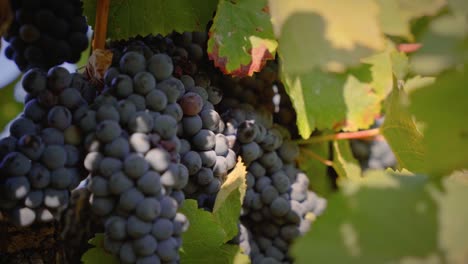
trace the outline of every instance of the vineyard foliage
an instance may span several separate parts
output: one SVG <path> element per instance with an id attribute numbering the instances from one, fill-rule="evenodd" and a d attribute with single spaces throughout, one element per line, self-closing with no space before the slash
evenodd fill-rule
<path id="1" fill-rule="evenodd" d="M 107 36 L 108 40 L 123 40 L 131 37 L 189 31 L 209 31 L 207 55 L 223 73 L 237 77 L 254 75 L 269 61 L 278 58 L 281 79 L 297 115 L 296 125 L 300 136 L 301 154 L 298 160 L 300 167 L 308 174 L 312 190 L 327 198 L 327 210 L 315 220 L 310 231 L 293 244 L 292 255 L 296 263 L 468 263 L 468 208 L 464 203 L 468 198 L 468 23 L 468 3 L 462 0 L 359 0 L 355 1 L 247 0 L 213 0 L 203 1 L 181 0 L 166 1 L 160 0 L 110 0 Z M 221 188 L 212 213 L 197 208 L 196 201 L 187 200 L 180 210 L 189 218 L 190 228 L 183 236 L 183 245 L 180 253 L 182 263 L 245 263 L 249 261 L 237 245 L 227 243 L 238 233 L 237 222 L 245 193 L 245 167 L 238 165 Z M 376 118 L 385 115 L 385 121 L 377 131 L 388 142 L 398 161 L 398 169 L 363 171 L 351 153 L 349 140 L 342 140 L 332 135 L 370 130 Z M 116 259 L 102 250 L 102 235 L 97 235 L 90 243 L 96 247 L 84 254 L 82 259 L 85 263 L 116 264 Z M 14 82 L 1 90 L 0 113 L 18 113 L 22 108 L 13 98 Z M 85 16 L 92 27 L 95 23 L 97 0 L 83 0 Z M 16 115 L 1 114 L 0 122 L 3 126 Z M 337 174 L 336 183 L 327 174 L 327 166 L 331 166 Z M 81 55 L 86 60 L 90 50 Z"/>

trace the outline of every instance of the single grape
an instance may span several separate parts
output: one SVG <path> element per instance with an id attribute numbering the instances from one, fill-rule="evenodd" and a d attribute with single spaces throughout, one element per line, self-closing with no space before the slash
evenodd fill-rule
<path id="1" fill-rule="evenodd" d="M 144 236 L 133 241 L 133 246 L 135 253 L 140 256 L 148 256 L 152 254 L 156 251 L 157 246 L 157 242 L 155 238 L 151 235 L 148 234 Z"/>
<path id="2" fill-rule="evenodd" d="M 65 140 L 63 132 L 55 128 L 46 128 L 42 130 L 40 135 L 42 139 L 43 142 L 48 145 L 63 145 L 65 144 Z"/>
<path id="3" fill-rule="evenodd" d="M 39 207 L 42 203 L 43 202 L 44 194 L 42 190 L 37 190 L 35 191 L 30 191 L 24 200 L 24 204 L 29 208 L 35 208 Z"/>
<path id="4" fill-rule="evenodd" d="M 120 119 L 120 123 L 125 125 L 126 124 L 127 124 L 129 120 L 132 115 L 136 114 L 137 110 L 137 109 L 134 103 L 129 100 L 122 100 L 120 101 L 119 102 L 117 108 Z"/>
<path id="5" fill-rule="evenodd" d="M 214 131 L 217 129 L 221 120 L 221 118 L 218 113 L 215 110 L 207 109 L 200 112 L 200 116 L 202 120 L 203 126 L 203 128 Z"/>
<path id="6" fill-rule="evenodd" d="M 25 227 L 30 225 L 34 222 L 36 218 L 36 214 L 34 211 L 29 208 L 23 207 L 24 208 L 19 208 L 17 207 L 12 211 L 11 216 L 12 221 L 18 226 L 20 226 Z"/>
<path id="7" fill-rule="evenodd" d="M 31 168 L 31 160 L 20 152 L 11 152 L 5 156 L 0 164 L 0 168 L 8 175 L 15 176 L 21 176 L 26 175 L 26 174 Z"/>
<path id="8" fill-rule="evenodd" d="M 203 100 L 201 96 L 196 93 L 192 92 L 187 92 L 189 93 L 184 94 L 180 100 L 179 103 L 183 111 L 184 115 L 191 116 L 198 115 L 196 114 L 200 113 L 203 107 Z"/>
<path id="9" fill-rule="evenodd" d="M 49 170 L 39 163 L 34 163 L 31 168 L 27 175 L 30 183 L 33 188 L 40 189 L 44 188 L 49 185 L 50 181 L 50 174 Z"/>
<path id="10" fill-rule="evenodd" d="M 275 216 L 280 217 L 286 215 L 290 209 L 290 205 L 287 200 L 281 197 L 276 197 L 278 198 L 274 199 L 270 205 L 270 209 L 272 214 Z"/>
<path id="11" fill-rule="evenodd" d="M 169 78 L 172 74 L 174 67 L 172 61 L 172 60 L 168 55 L 161 53 L 160 54 L 156 54 L 151 57 L 148 62 L 147 67 L 148 71 L 153 74 L 156 79 L 159 80 L 163 80 Z"/>
<path id="12" fill-rule="evenodd" d="M 130 211 L 134 210 L 139 203 L 143 201 L 144 197 L 144 195 L 136 188 L 130 188 L 122 193 L 120 196 L 118 205 L 119 209 L 130 212 Z"/>
<path id="13" fill-rule="evenodd" d="M 84 166 L 88 171 L 93 172 L 97 171 L 99 168 L 101 162 L 104 157 L 100 152 L 91 152 L 87 154 L 84 160 Z"/>
<path id="14" fill-rule="evenodd" d="M 173 233 L 173 223 L 171 220 L 164 218 L 158 218 L 153 224 L 151 234 L 159 241 L 167 239 L 171 237 Z"/>
<path id="15" fill-rule="evenodd" d="M 100 140 L 106 143 L 115 140 L 120 135 L 122 131 L 119 124 L 115 121 L 111 120 L 106 120 L 99 123 L 96 128 L 96 137 Z"/>
<path id="16" fill-rule="evenodd" d="M 215 151 L 218 156 L 224 156 L 228 154 L 229 148 L 228 141 L 226 137 L 222 134 L 216 134 L 216 135 Z"/>
<path id="17" fill-rule="evenodd" d="M 184 232 L 188 230 L 189 226 L 189 222 L 187 218 L 184 214 L 180 213 L 177 213 L 173 221 L 174 221 L 174 234 L 176 235 L 180 235 Z"/>
<path id="18" fill-rule="evenodd" d="M 98 176 L 92 176 L 88 183 L 88 188 L 94 195 L 99 196 L 106 196 L 110 195 L 110 192 L 109 183 L 105 178 Z"/>
<path id="19" fill-rule="evenodd" d="M 179 79 L 172 77 L 161 82 L 157 85 L 157 88 L 165 93 L 169 103 L 174 103 L 184 95 L 185 91 L 184 85 Z"/>
<path id="20" fill-rule="evenodd" d="M 99 107 L 96 113 L 96 117 L 99 123 L 100 122 L 108 120 L 112 120 L 118 123 L 120 120 L 120 114 L 118 110 L 112 105 L 108 104 L 104 104 Z"/>
<path id="21" fill-rule="evenodd" d="M 119 67 L 120 65 L 120 70 L 124 73 L 134 76 L 136 74 L 145 70 L 146 65 L 146 61 L 143 55 L 139 54 L 138 52 L 130 51 L 124 54 L 120 60 Z"/>
<path id="22" fill-rule="evenodd" d="M 134 185 L 133 181 L 122 172 L 118 171 L 116 172 L 110 176 L 109 181 L 109 188 L 110 192 L 116 195 L 121 195 L 119 194 L 123 193 L 133 187 Z"/>
<path id="23" fill-rule="evenodd" d="M 143 71 L 142 72 L 138 72 L 134 77 L 133 79 L 134 87 L 135 92 L 139 93 L 139 94 L 144 96 L 148 94 L 151 91 L 156 88 L 156 81 L 154 77 L 151 73 Z"/>
<path id="24" fill-rule="evenodd" d="M 178 256 L 178 247 L 177 243 L 175 239 L 171 237 L 171 238 L 165 240 L 159 241 L 157 249 L 157 253 L 161 259 L 161 260 L 169 262 L 172 261 L 176 260 Z"/>
<path id="25" fill-rule="evenodd" d="M 98 197 L 94 195 L 91 195 L 90 199 L 90 203 L 92 211 L 96 214 L 100 216 L 105 216 L 109 214 L 114 210 L 115 204 L 114 200 L 110 198 L 106 197 Z"/>
<path id="26" fill-rule="evenodd" d="M 190 176 L 196 173 L 201 169 L 202 165 L 202 160 L 197 152 L 193 151 L 187 151 L 182 157 L 181 161 L 187 168 Z"/>
<path id="27" fill-rule="evenodd" d="M 177 125 L 177 121 L 172 117 L 164 114 L 159 116 L 154 119 L 154 125 L 155 123 L 153 130 L 161 136 L 161 138 L 165 139 L 169 139 L 173 138 L 176 134 Z"/>
<path id="28" fill-rule="evenodd" d="M 143 176 L 138 179 L 137 184 L 138 189 L 142 192 L 147 195 L 156 195 L 161 190 L 160 175 L 156 172 L 151 170 L 146 172 Z"/>
<path id="29" fill-rule="evenodd" d="M 61 92 L 58 98 L 59 99 L 59 103 L 63 105 L 67 108 L 70 109 L 74 109 L 80 105 L 83 101 L 82 102 L 83 99 L 80 93 L 77 89 L 73 88 L 67 88 Z"/>
<path id="30" fill-rule="evenodd" d="M 152 168 L 158 172 L 163 172 L 169 167 L 171 160 L 170 161 L 170 156 L 168 152 L 162 149 L 157 148 L 151 150 L 146 153 L 145 158 L 148 162 Z"/>
<path id="31" fill-rule="evenodd" d="M 141 220 L 137 217 L 132 215 L 127 220 L 127 233 L 133 238 L 139 238 L 145 235 L 150 233 L 152 228 L 152 224 L 148 222 Z"/>
<path id="32" fill-rule="evenodd" d="M 112 141 L 113 142 L 107 143 L 104 147 L 104 154 L 107 156 L 115 158 L 123 159 L 127 156 L 130 151 L 130 147 L 127 139 L 122 137 L 119 137 Z"/>
<path id="33" fill-rule="evenodd" d="M 161 207 L 161 212 L 160 217 L 171 219 L 176 215 L 178 207 L 177 203 L 173 198 L 165 196 L 164 196 L 159 200 Z"/>
<path id="34" fill-rule="evenodd" d="M 18 147 L 19 150 L 30 159 L 33 160 L 38 160 L 42 154 L 45 148 L 45 145 L 40 137 L 36 135 L 24 135 L 19 139 L 17 143 Z"/>
<path id="35" fill-rule="evenodd" d="M 119 256 L 121 262 L 126 263 L 135 263 L 137 259 L 136 255 L 133 249 L 133 245 L 132 245 L 131 241 L 128 241 L 123 243 L 120 249 Z"/>
<path id="36" fill-rule="evenodd" d="M 167 105 L 168 101 L 166 96 L 165 93 L 159 90 L 151 90 L 145 97 L 145 102 L 148 109 L 155 111 L 161 111 L 165 109 Z"/>
<path id="37" fill-rule="evenodd" d="M 118 159 L 110 157 L 104 157 L 99 164 L 99 173 L 103 176 L 108 178 L 109 177 L 114 173 L 122 169 L 123 166 L 122 161 L 121 161 Z"/>
<path id="38" fill-rule="evenodd" d="M 23 77 L 22 82 L 22 86 L 26 92 L 31 94 L 33 95 L 37 95 L 42 91 L 46 89 L 47 85 L 47 80 L 45 72 L 37 68 L 36 68 L 29 70 Z"/>
<path id="39" fill-rule="evenodd" d="M 152 116 L 148 113 L 143 111 L 138 111 L 140 112 L 137 112 L 129 118 L 128 127 L 132 132 L 148 133 L 149 132 L 153 129 L 154 123 Z"/>
<path id="40" fill-rule="evenodd" d="M 116 216 L 112 216 L 105 222 L 105 226 L 106 234 L 111 238 L 117 240 L 123 240 L 125 239 L 127 235 L 126 226 L 127 222 L 125 218 L 120 217 Z"/>
<path id="41" fill-rule="evenodd" d="M 27 118 L 23 117 L 19 117 L 12 122 L 9 129 L 11 135 L 17 138 L 21 138 L 23 135 L 30 134 L 34 134 L 37 132 L 37 128 L 33 121 Z"/>
<path id="42" fill-rule="evenodd" d="M 135 211 L 136 212 L 136 216 L 140 218 L 142 220 L 150 222 L 151 221 L 155 220 L 159 215 L 161 211 L 161 206 L 158 200 L 154 198 L 146 198 L 139 202 L 138 204 Z"/>
<path id="43" fill-rule="evenodd" d="M 123 169 L 126 175 L 132 178 L 137 179 L 143 175 L 149 168 L 149 166 L 145 159 L 137 154 L 131 154 L 125 158 L 123 165 Z"/>
<path id="44" fill-rule="evenodd" d="M 213 149 L 215 145 L 216 141 L 215 135 L 212 131 L 204 129 L 203 129 L 198 132 L 198 133 L 194 135 L 192 139 L 192 143 L 197 150 L 201 150 L 204 151 Z"/>
<path id="45" fill-rule="evenodd" d="M 215 151 L 213 150 L 209 150 L 205 151 L 202 151 L 198 152 L 199 155 L 202 161 L 202 165 L 205 167 L 213 167 L 211 166 L 215 165 L 216 159 L 217 156 Z"/>
<path id="46" fill-rule="evenodd" d="M 69 192 L 66 190 L 58 190 L 49 188 L 44 190 L 44 204 L 49 208 L 54 209 L 60 207 L 62 207 L 68 205 L 69 197 Z"/>
<path id="47" fill-rule="evenodd" d="M 202 128 L 203 125 L 202 120 L 198 115 L 193 115 L 195 116 L 187 116 L 183 117 L 182 121 L 183 127 L 183 131 L 185 136 L 190 137 L 194 135 L 199 132 Z"/>
<path id="48" fill-rule="evenodd" d="M 138 258 L 136 264 L 160 264 L 161 262 L 160 258 L 156 255 L 153 254 L 148 256 Z"/>
<path id="49" fill-rule="evenodd" d="M 27 195 L 30 190 L 30 186 L 29 182 L 27 178 L 23 176 L 19 177 L 13 177 L 7 178 L 4 182 L 2 187 L 6 197 L 11 200 L 18 200 L 23 198 Z"/>
<path id="50" fill-rule="evenodd" d="M 35 122 L 41 122 L 45 116 L 46 114 L 46 110 L 40 105 L 39 100 L 35 98 L 27 102 L 24 108 L 24 113 L 25 117 Z"/>

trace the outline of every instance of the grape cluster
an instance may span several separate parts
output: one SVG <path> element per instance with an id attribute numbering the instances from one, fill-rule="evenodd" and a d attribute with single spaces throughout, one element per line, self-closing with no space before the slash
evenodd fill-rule
<path id="1" fill-rule="evenodd" d="M 266 260 L 270 260 L 274 263 L 290 262 L 288 254 L 289 246 L 295 238 L 308 231 L 314 215 L 319 215 L 325 206 L 324 199 L 317 197 L 313 192 L 308 191 L 309 181 L 306 175 L 298 170 L 295 164 L 295 160 L 299 154 L 298 145 L 292 141 L 288 130 L 272 122 L 272 116 L 265 111 L 258 111 L 248 104 L 239 104 L 231 107 L 225 118 L 226 122 L 226 135 L 235 137 L 238 151 L 246 165 L 248 172 L 246 177 L 247 189 L 244 201 L 241 222 L 248 230 L 248 234 L 241 234 L 240 243 L 244 248 L 245 252 L 249 254 L 254 263 L 261 263 Z"/>
<path id="2" fill-rule="evenodd" d="M 359 140 L 351 140 L 351 147 L 353 154 L 359 162 L 361 166 L 364 170 L 371 169 L 380 169 L 395 168 L 397 163 L 395 156 L 387 142 L 383 139 L 365 140 Z M 372 128 L 376 128 L 381 126 L 383 124 L 384 118 L 378 118 Z"/>
<path id="3" fill-rule="evenodd" d="M 93 89 L 80 74 L 70 74 L 66 69 L 59 67 L 51 68 L 47 74 L 41 70 L 34 69 L 25 74 L 22 84 L 27 94 L 25 107 L 22 114 L 11 123 L 9 136 L 0 140 L 0 169 L 2 177 L 0 179 L 0 208 L 8 211 L 14 223 L 20 226 L 28 226 L 36 221 L 43 222 L 48 222 L 60 217 L 60 213 L 68 206 L 70 190 L 74 189 L 80 182 L 83 169 L 82 164 L 84 153 L 82 142 L 81 132 L 74 119 L 74 115 L 88 108 L 87 100 L 82 96 L 83 92 L 92 93 Z"/>
<path id="4" fill-rule="evenodd" d="M 276 61 L 270 61 L 261 71 L 252 76 L 247 76 L 240 79 L 235 79 L 225 76 L 220 80 L 226 99 L 221 106 L 220 111 L 223 112 L 229 111 L 230 107 L 240 103 L 248 104 L 260 108 L 264 111 L 269 112 L 273 117 L 274 123 L 279 124 L 288 129 L 294 138 L 299 136 L 296 124 L 296 115 L 290 99 L 285 90 L 284 86 L 279 79 L 277 65 Z"/>
<path id="5" fill-rule="evenodd" d="M 178 80 L 172 77 L 173 65 L 171 58 L 163 53 L 153 54 L 147 58 L 139 52 L 128 50 L 121 56 L 118 64 L 108 69 L 105 75 L 105 88 L 96 99 L 91 109 L 84 113 L 80 120 L 81 129 L 87 133 L 85 144 L 88 153 L 83 164 L 90 173 L 88 188 L 91 192 L 90 203 L 94 213 L 103 217 L 105 230 L 104 248 L 118 257 L 122 263 L 166 263 L 179 261 L 178 250 L 182 243 L 180 235 L 188 228 L 188 222 L 185 216 L 176 212 L 186 197 L 182 190 L 188 182 L 189 172 L 185 166 L 180 163 L 181 142 L 177 135 L 178 123 L 182 118 L 183 110 L 177 102 L 185 92 L 183 84 Z"/>
<path id="6" fill-rule="evenodd" d="M 174 77 L 158 83 L 157 87 L 167 91 L 185 91 L 177 102 L 180 108 L 174 116 L 178 122 L 178 135 L 181 143 L 180 160 L 185 166 L 190 174 L 189 181 L 184 190 L 185 195 L 198 201 L 199 207 L 211 210 L 219 188 L 231 168 L 235 166 L 236 156 L 240 155 L 248 168 L 247 181 L 247 190 L 242 211 L 239 236 L 234 242 L 239 243 L 250 256 L 254 263 L 273 262 L 287 262 L 291 260 L 288 254 L 288 247 L 294 239 L 308 230 L 314 215 L 319 215 L 325 206 L 325 201 L 308 190 L 309 181 L 306 175 L 298 170 L 295 164 L 295 159 L 299 152 L 298 146 L 291 140 L 291 136 L 285 127 L 275 124 L 275 121 L 287 125 L 293 122 L 294 114 L 281 115 L 282 110 L 291 106 L 278 79 L 274 66 L 254 77 L 235 79 L 225 76 L 212 67 L 206 60 L 206 54 L 198 55 L 195 51 L 204 46 L 194 41 L 196 35 L 192 33 L 183 33 L 164 38 L 160 36 L 140 38 L 129 42 L 113 43 L 114 54 L 124 54 L 129 51 L 135 51 L 146 57 L 150 57 L 153 52 L 163 52 L 169 55 L 174 63 Z"/>
<path id="7" fill-rule="evenodd" d="M 7 33 L 4 37 L 10 44 L 5 53 L 8 58 L 15 61 L 20 70 L 24 71 L 36 67 L 41 68 L 46 70 L 53 66 L 67 62 L 74 63 L 78 61 L 82 52 L 87 48 L 88 44 L 87 32 L 88 26 L 85 18 L 82 14 L 82 4 L 80 0 L 10 0 L 14 15 L 14 19 Z"/>
<path id="8" fill-rule="evenodd" d="M 137 52 L 149 59 L 153 53 L 163 52 L 172 58 L 173 64 L 173 76 L 158 83 L 156 87 L 168 93 L 168 97 L 175 98 L 174 93 L 181 96 L 176 99 L 177 104 L 171 103 L 165 111 L 176 119 L 178 123 L 178 129 L 177 134 L 180 138 L 181 146 L 180 155 L 182 164 L 186 166 L 190 175 L 189 181 L 184 191 L 187 198 L 196 199 L 201 207 L 211 210 L 217 194 L 228 173 L 236 165 L 236 156 L 226 136 L 222 133 L 224 129 L 224 122 L 215 108 L 223 98 L 222 91 L 216 85 L 211 84 L 214 74 L 205 72 L 206 69 L 212 72 L 212 68 L 205 68 L 202 62 L 206 55 L 203 51 L 206 44 L 206 33 L 197 32 L 179 34 L 175 33 L 168 37 L 156 36 L 140 37 L 128 41 L 111 43 L 111 48 L 114 53 L 114 58 L 121 58 L 122 54 L 130 52 Z M 118 65 L 119 61 L 114 61 L 113 65 Z"/>
<path id="9" fill-rule="evenodd" d="M 219 88 L 210 85 L 209 80 L 196 84 L 192 77 L 188 75 L 182 75 L 181 79 L 187 88 L 187 93 L 183 96 L 179 102 L 182 108 L 184 116 L 181 121 L 181 128 L 179 132 L 184 147 L 181 152 L 182 156 L 181 162 L 187 167 L 190 174 L 190 180 L 184 191 L 187 197 L 197 199 L 199 206 L 211 210 L 216 196 L 229 171 L 235 167 L 237 155 L 231 148 L 229 141 L 223 133 L 225 125 L 219 114 L 214 108 L 222 99 L 222 93 Z M 199 85 L 204 85 L 207 87 L 197 86 Z"/>

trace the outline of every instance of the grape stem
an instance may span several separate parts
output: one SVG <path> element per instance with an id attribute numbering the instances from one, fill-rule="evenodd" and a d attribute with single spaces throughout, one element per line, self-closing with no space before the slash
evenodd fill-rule
<path id="1" fill-rule="evenodd" d="M 335 134 L 326 135 L 320 136 L 314 136 L 307 139 L 296 140 L 297 143 L 303 145 L 319 143 L 329 141 L 339 140 L 352 139 L 361 139 L 378 136 L 380 134 L 380 130 L 379 128 L 376 128 L 372 129 L 354 132 L 343 132 Z"/>
<path id="2" fill-rule="evenodd" d="M 302 148 L 301 151 L 302 152 L 306 155 L 321 162 L 322 163 L 327 166 L 333 166 L 333 162 L 322 157 L 316 153 L 308 149 L 306 149 Z"/>
<path id="3" fill-rule="evenodd" d="M 109 12 L 110 0 L 98 0 L 97 3 L 96 19 L 94 32 L 93 49 L 94 50 L 99 49 L 103 49 L 105 48 L 105 44 L 107 33 L 108 16 Z"/>

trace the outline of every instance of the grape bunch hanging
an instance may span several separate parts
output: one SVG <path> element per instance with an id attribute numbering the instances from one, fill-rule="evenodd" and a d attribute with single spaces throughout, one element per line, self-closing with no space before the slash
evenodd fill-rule
<path id="1" fill-rule="evenodd" d="M 318 215 L 325 209 L 325 201 L 309 190 L 308 177 L 298 169 L 295 161 L 300 151 L 292 139 L 297 133 L 292 128 L 295 114 L 288 110 L 290 104 L 277 78 L 274 63 L 254 77 L 235 79 L 224 75 L 215 69 L 205 55 L 207 34 L 202 32 L 140 37 L 107 44 L 114 56 L 100 87 L 85 74 L 71 73 L 57 65 L 63 62 L 76 62 L 88 43 L 86 36 L 87 25 L 81 13 L 81 2 L 69 0 L 62 5 L 57 1 L 23 1 L 13 4 L 16 16 L 6 38 L 11 44 L 6 53 L 23 70 L 30 69 L 23 78 L 22 85 L 27 93 L 24 110 L 10 125 L 10 135 L 0 140 L 0 190 L 0 211 L 15 225 L 25 227 L 47 222 L 60 222 L 69 211 L 71 193 L 81 189 L 89 193 L 88 205 L 102 227 L 104 234 L 104 248 L 124 263 L 176 263 L 180 261 L 179 250 L 183 243 L 180 235 L 191 226 L 185 215 L 178 212 L 185 199 L 196 199 L 200 208 L 211 211 L 221 186 L 235 167 L 239 156 L 247 167 L 246 183 L 247 188 L 239 221 L 239 233 L 230 243 L 238 244 L 254 263 L 290 263 L 289 248 L 294 239 L 308 231 L 314 215 Z M 55 45 L 51 54 L 42 52 Z M 43 27 L 52 21 L 56 24 L 52 27 Z"/>

